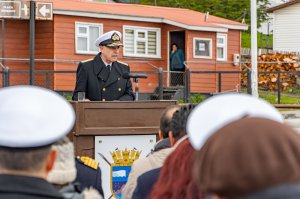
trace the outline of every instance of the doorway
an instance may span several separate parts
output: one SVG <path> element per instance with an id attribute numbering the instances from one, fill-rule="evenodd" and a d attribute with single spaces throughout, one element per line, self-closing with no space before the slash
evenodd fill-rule
<path id="1" fill-rule="evenodd" d="M 184 85 L 184 72 L 185 68 L 183 64 L 183 63 L 186 59 L 185 50 L 185 31 L 171 31 L 169 34 L 169 51 L 168 80 L 168 86 L 180 86 Z M 172 44 L 176 44 L 177 46 L 177 52 L 175 51 L 177 53 L 172 52 L 173 47 L 174 48 Z"/>

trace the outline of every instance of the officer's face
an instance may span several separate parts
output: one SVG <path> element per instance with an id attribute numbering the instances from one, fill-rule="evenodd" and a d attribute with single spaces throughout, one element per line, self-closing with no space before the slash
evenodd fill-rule
<path id="1" fill-rule="evenodd" d="M 121 46 L 108 47 L 110 46 L 100 46 L 101 54 L 101 56 L 104 61 L 109 64 L 112 62 L 117 61 L 118 55 L 119 55 L 120 47 Z"/>

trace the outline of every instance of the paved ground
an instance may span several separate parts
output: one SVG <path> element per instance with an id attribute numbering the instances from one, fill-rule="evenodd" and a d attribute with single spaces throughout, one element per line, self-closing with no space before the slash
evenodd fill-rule
<path id="1" fill-rule="evenodd" d="M 283 115 L 285 119 L 286 123 L 294 127 L 300 135 L 300 110 L 295 110 L 297 111 L 281 111 L 281 112 Z"/>

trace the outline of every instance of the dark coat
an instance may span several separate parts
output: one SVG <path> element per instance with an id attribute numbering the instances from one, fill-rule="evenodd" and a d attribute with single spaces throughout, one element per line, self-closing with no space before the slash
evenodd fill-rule
<path id="1" fill-rule="evenodd" d="M 92 60 L 80 62 L 77 69 L 76 84 L 72 99 L 77 101 L 78 92 L 85 92 L 85 97 L 92 101 L 111 101 L 115 100 L 128 101 L 133 101 L 135 97 L 132 88 L 132 84 L 130 79 L 125 79 L 121 76 L 125 73 L 131 72 L 129 66 L 123 63 L 117 61 L 112 63 L 112 68 L 110 73 L 100 57 L 101 53 L 100 53 Z"/>
<path id="2" fill-rule="evenodd" d="M 81 190 L 92 187 L 97 190 L 100 194 L 100 195 L 104 196 L 102 185 L 101 176 L 101 171 L 99 165 L 97 169 L 92 168 L 84 164 L 80 159 L 76 158 L 75 158 L 77 173 L 76 178 L 74 181 L 74 182 L 78 182 L 80 185 Z"/>
<path id="3" fill-rule="evenodd" d="M 149 198 L 150 195 L 153 187 L 156 182 L 157 182 L 160 172 L 161 167 L 156 169 L 154 169 L 147 172 L 138 177 L 137 181 L 137 185 L 133 193 L 132 198 L 133 199 L 144 199 Z"/>
<path id="4" fill-rule="evenodd" d="M 27 176 L 23 176 L 11 175 L 1 174 L 0 177 L 0 198 L 11 199 L 21 199 L 19 198 L 26 199 L 53 199 L 58 198 L 62 199 L 63 197 L 55 188 L 54 186 L 53 186 L 45 180 L 41 178 L 31 177 Z"/>

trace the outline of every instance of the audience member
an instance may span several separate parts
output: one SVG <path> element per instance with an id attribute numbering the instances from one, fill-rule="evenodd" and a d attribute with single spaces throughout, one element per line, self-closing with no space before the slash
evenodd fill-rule
<path id="1" fill-rule="evenodd" d="M 251 199 L 270 198 L 298 198 L 300 193 L 299 184 L 300 179 L 299 168 L 299 155 L 300 149 L 299 145 L 300 139 L 293 129 L 283 124 L 284 120 L 280 112 L 271 105 L 263 100 L 244 94 L 226 94 L 211 98 L 198 105 L 189 117 L 187 127 L 189 138 L 194 148 L 199 150 L 196 154 L 193 169 L 196 183 L 198 184 L 198 189 L 203 192 L 210 198 L 224 198 L 228 199 L 235 198 Z"/>
<path id="2" fill-rule="evenodd" d="M 172 149 L 173 148 L 167 147 L 159 150 L 155 150 L 155 152 L 151 153 L 148 157 L 139 159 L 134 162 L 132 166 L 131 171 L 129 174 L 128 180 L 125 186 L 122 191 L 122 199 L 131 199 L 132 197 L 133 192 L 136 186 L 137 180 L 138 177 L 142 174 L 148 171 L 162 166 L 164 161 L 169 154 L 171 153 Z M 172 117 L 175 111 L 179 109 L 179 106 L 175 105 L 176 106 L 171 106 L 167 107 L 162 114 L 160 120 L 160 125 L 159 136 L 161 141 L 158 142 L 156 147 L 154 148 L 160 148 L 161 144 L 166 142 L 167 137 L 168 139 L 170 128 L 170 123 L 172 119 Z"/>
<path id="3" fill-rule="evenodd" d="M 49 173 L 47 177 L 48 182 L 52 183 L 56 188 L 60 190 L 60 192 L 65 198 L 70 199 L 77 199 L 81 198 L 86 199 L 98 199 L 102 198 L 96 189 L 92 187 L 88 187 L 83 190 L 80 182 L 76 181 L 74 182 L 77 174 L 77 170 L 75 166 L 74 146 L 66 136 L 64 138 L 55 143 L 52 147 L 57 153 L 58 155 L 53 167 L 53 168 Z"/>
<path id="4" fill-rule="evenodd" d="M 191 143 L 196 150 L 199 150 L 203 145 L 208 137 L 209 137 L 217 130 L 221 128 L 229 123 L 242 118 L 246 117 L 250 117 L 267 118 L 276 121 L 280 122 L 284 122 L 283 116 L 281 114 L 275 107 L 264 100 L 245 94 L 231 93 L 229 94 L 222 94 L 211 97 L 206 100 L 197 106 L 190 115 L 187 124 L 187 130 L 189 137 Z"/>
<path id="5" fill-rule="evenodd" d="M 177 150 L 177 146 L 180 147 L 180 143 L 186 139 L 186 125 L 187 119 L 190 113 L 194 107 L 194 105 L 188 104 L 190 105 L 185 105 L 181 106 L 179 110 L 177 110 L 174 114 L 171 122 L 170 125 L 169 137 L 170 137 L 171 144 L 175 150 Z M 133 199 L 143 198 L 147 198 L 151 192 L 153 186 L 157 180 L 159 175 L 159 170 L 152 170 L 147 173 L 148 174 L 142 175 L 140 177 L 137 186 L 133 194 Z M 170 155 L 167 159 L 171 159 L 170 158 L 170 156 L 174 157 L 172 152 Z M 172 173 L 176 176 L 177 176 L 177 172 Z M 150 189 L 146 189 L 144 186 L 148 187 Z M 164 168 L 166 163 L 164 163 L 163 170 Z M 172 172 L 174 171 L 172 168 Z"/>
<path id="6" fill-rule="evenodd" d="M 81 190 L 92 187 L 96 189 L 100 194 L 102 196 L 104 196 L 103 188 L 102 187 L 101 170 L 97 161 L 91 158 L 86 156 L 83 156 L 79 157 L 79 156 L 75 158 L 75 163 L 77 171 L 77 175 L 75 181 L 80 183 L 80 186 Z"/>
<path id="7" fill-rule="evenodd" d="M 75 116 L 72 106 L 61 96 L 52 91 L 42 88 L 31 86 L 14 86 L 0 89 L 0 183 L 0 198 L 10 199 L 11 198 L 34 199 L 43 198 L 64 198 L 51 184 L 46 181 L 46 177 L 52 168 L 56 158 L 56 151 L 50 148 L 52 144 L 63 137 L 70 132 L 74 124 Z"/>
<path id="8" fill-rule="evenodd" d="M 158 179 L 153 188 L 151 194 L 150 198 L 171 199 L 197 199 L 204 198 L 198 190 L 195 183 L 192 179 L 192 172 L 191 167 L 194 155 L 196 151 L 191 145 L 188 139 L 185 139 L 168 157 L 165 162 L 160 172 Z M 145 197 L 139 197 L 142 198 L 147 198 Z"/>
<path id="9" fill-rule="evenodd" d="M 300 137 L 293 128 L 287 125 L 267 119 L 261 118 L 243 118 L 243 119 L 233 122 L 216 131 L 205 143 L 201 150 L 197 153 L 194 168 L 194 174 L 200 190 L 212 196 L 217 199 L 222 198 L 232 199 L 236 198 L 249 199 L 293 199 L 300 198 Z"/>

